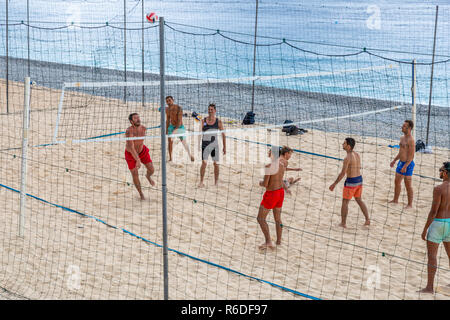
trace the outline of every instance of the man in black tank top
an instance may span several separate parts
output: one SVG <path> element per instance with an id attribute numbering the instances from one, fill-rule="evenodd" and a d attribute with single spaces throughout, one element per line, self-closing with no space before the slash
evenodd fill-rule
<path id="1" fill-rule="evenodd" d="M 216 107 L 213 103 L 208 106 L 208 117 L 204 118 L 201 123 L 201 128 L 200 128 L 204 135 L 199 136 L 200 143 L 202 155 L 202 163 L 200 171 L 200 180 L 199 187 L 204 187 L 204 177 L 209 156 L 211 155 L 213 162 L 214 166 L 214 170 L 215 184 L 217 187 L 219 178 L 219 167 L 218 163 L 219 159 L 219 147 L 217 130 L 224 130 L 221 120 L 216 118 Z M 222 133 L 223 145 L 223 154 L 226 155 L 226 138 L 224 133 Z"/>

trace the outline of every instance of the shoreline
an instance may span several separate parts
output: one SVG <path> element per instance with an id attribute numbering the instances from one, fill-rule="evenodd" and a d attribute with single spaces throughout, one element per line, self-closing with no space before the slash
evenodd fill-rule
<path id="1" fill-rule="evenodd" d="M 397 140 L 401 137 L 400 127 L 404 120 L 411 119 L 410 106 L 405 103 L 368 98 L 345 96 L 328 93 L 310 92 L 255 85 L 255 119 L 257 123 L 280 124 L 287 120 L 298 122 L 363 113 L 402 105 L 401 109 L 359 117 L 306 124 L 302 128 L 334 132 L 345 131 L 349 134 Z M 176 102 L 186 110 L 194 111 L 204 115 L 209 102 L 217 103 L 219 117 L 226 117 L 241 122 L 247 112 L 250 111 L 252 85 L 231 83 L 228 84 L 210 84 L 205 86 L 191 85 L 179 85 L 174 88 L 166 87 L 166 95 L 173 95 Z M 39 86 L 60 90 L 63 82 L 84 81 L 123 81 L 124 72 L 119 70 L 87 67 L 38 61 L 30 61 L 32 80 Z M 447 120 L 450 116 L 450 108 L 439 106 L 432 106 L 430 118 L 430 128 L 429 145 L 450 149 L 450 130 Z M 77 89 L 69 91 L 104 97 L 124 100 L 125 88 L 98 88 L 94 91 L 87 89 Z M 425 140 L 428 112 L 428 106 L 419 103 L 416 108 L 416 139 Z M 26 59 L 9 58 L 10 69 L 16 71 L 10 75 L 10 81 L 24 82 Z M 159 86 L 146 87 L 144 91 L 145 103 L 159 103 Z M 142 100 L 142 87 L 127 88 L 127 101 L 135 103 Z M 127 71 L 127 81 L 142 81 L 142 73 Z M 145 73 L 145 81 L 159 80 L 159 75 Z M 166 80 L 187 80 L 187 78 L 166 76 Z M 0 66 L 5 65 L 5 58 L 0 56 Z M 5 70 L 0 75 L 3 82 Z M 52 74 L 51 80 L 45 77 Z"/>

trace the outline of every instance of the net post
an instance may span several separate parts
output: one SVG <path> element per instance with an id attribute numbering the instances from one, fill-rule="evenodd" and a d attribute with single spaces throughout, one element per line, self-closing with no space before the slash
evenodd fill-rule
<path id="1" fill-rule="evenodd" d="M 6 39 L 5 43 L 6 47 L 6 110 L 8 114 L 9 112 L 9 24 L 9 13 L 8 2 L 10 1 L 5 1 L 6 3 Z"/>
<path id="2" fill-rule="evenodd" d="M 126 35 L 127 30 L 126 29 L 126 0 L 123 1 L 124 9 L 124 26 L 123 30 L 124 34 L 124 82 L 127 82 L 127 48 L 126 44 L 127 40 Z M 127 100 L 127 88 L 125 85 L 124 90 L 124 101 L 126 104 Z"/>
<path id="3" fill-rule="evenodd" d="M 142 19 L 141 23 L 142 29 L 142 36 L 141 45 L 142 49 L 141 54 L 141 61 L 142 67 L 141 65 L 142 73 L 142 82 L 146 81 L 145 80 L 144 71 L 144 44 L 145 40 L 144 33 L 144 27 L 145 19 L 144 8 L 144 4 L 145 0 L 142 0 L 141 7 L 141 15 L 142 15 L 141 19 Z M 145 107 L 145 88 L 146 87 L 142 86 L 142 107 Z"/>
<path id="4" fill-rule="evenodd" d="M 426 145 L 428 148 L 429 138 L 429 133 L 430 119 L 431 113 L 432 93 L 433 84 L 434 70 L 435 54 L 436 44 L 436 40 L 437 28 L 438 20 L 439 6 L 436 6 L 435 24 L 434 31 L 433 51 L 432 60 L 431 70 L 430 85 L 429 104 L 428 109 L 427 126 L 426 141 Z"/>
<path id="5" fill-rule="evenodd" d="M 412 132 L 412 135 L 415 140 L 416 138 L 416 126 L 417 128 L 416 121 L 416 79 L 417 75 L 416 70 L 416 59 L 413 59 L 412 64 L 412 85 L 411 89 L 412 93 L 412 120 L 414 124 L 414 128 Z"/>
<path id="6" fill-rule="evenodd" d="M 168 300 L 168 250 L 167 227 L 167 193 L 166 170 L 166 131 L 165 98 L 165 54 L 164 31 L 164 17 L 160 17 L 159 24 L 160 57 L 160 110 L 161 148 L 161 166 L 162 188 L 162 207 L 163 229 L 163 265 L 164 287 L 164 300 Z"/>
<path id="7" fill-rule="evenodd" d="M 61 117 L 63 103 L 64 97 L 65 87 L 65 83 L 62 88 L 60 99 L 58 107 L 58 110 L 56 122 L 53 139 L 52 143 L 56 143 L 57 139 L 58 132 L 60 119 Z"/>
<path id="8" fill-rule="evenodd" d="M 26 202 L 26 188 L 27 166 L 27 156 L 29 127 L 30 107 L 30 92 L 31 88 L 30 83 L 30 77 L 25 77 L 24 88 L 24 100 L 23 119 L 22 142 L 22 150 L 21 173 L 20 202 L 19 229 L 19 236 L 22 237 L 24 236 L 24 230 L 26 214 L 26 210 L 25 206 Z"/>

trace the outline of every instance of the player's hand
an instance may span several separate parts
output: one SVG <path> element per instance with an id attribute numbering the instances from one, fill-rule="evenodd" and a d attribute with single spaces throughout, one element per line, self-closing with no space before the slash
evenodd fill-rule
<path id="1" fill-rule="evenodd" d="M 426 240 L 427 233 L 427 229 L 424 229 L 421 236 L 422 238 L 422 240 L 426 241 L 427 239 Z"/>
<path id="2" fill-rule="evenodd" d="M 288 195 L 292 195 L 292 191 L 291 193 L 290 188 L 289 190 L 287 187 L 286 192 Z"/>
<path id="3" fill-rule="evenodd" d="M 336 185 L 333 183 L 334 184 L 330 185 L 329 189 L 330 191 L 334 191 Z"/>
<path id="4" fill-rule="evenodd" d="M 226 153 L 226 148 L 224 146 L 223 151 L 224 156 Z"/>
<path id="5" fill-rule="evenodd" d="M 295 172 L 296 171 L 304 171 L 300 168 L 296 168 Z"/>
<path id="6" fill-rule="evenodd" d="M 261 187 L 264 187 L 264 181 L 260 181 L 259 184 Z"/>
<path id="7" fill-rule="evenodd" d="M 136 167 L 138 170 L 141 166 L 141 162 L 142 161 L 138 160 L 136 162 Z"/>
<path id="8" fill-rule="evenodd" d="M 407 166 L 405 164 L 401 170 L 402 173 L 406 173 L 407 170 Z"/>
<path id="9" fill-rule="evenodd" d="M 394 160 L 390 163 L 390 167 L 393 168 L 395 164 L 396 161 Z"/>

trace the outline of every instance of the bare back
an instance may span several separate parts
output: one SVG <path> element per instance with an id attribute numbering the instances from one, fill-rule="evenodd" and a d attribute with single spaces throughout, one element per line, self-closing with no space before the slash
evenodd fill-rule
<path id="1" fill-rule="evenodd" d="M 142 125 L 138 126 L 140 127 L 130 126 L 126 131 L 126 137 L 141 137 L 145 136 L 146 131 L 146 127 Z M 131 143 L 133 143 L 135 149 L 138 154 L 142 151 L 144 142 L 143 138 L 142 140 L 131 140 Z"/>
<path id="2" fill-rule="evenodd" d="M 443 219 L 450 218 L 450 182 L 446 181 L 440 185 L 436 187 L 437 190 L 440 194 L 440 204 L 437 213 L 436 218 L 441 219 Z"/>
<path id="3" fill-rule="evenodd" d="M 351 178 L 360 176 L 361 174 L 361 162 L 359 154 L 356 152 L 352 151 L 347 154 L 346 159 L 348 162 L 348 167 L 346 172 L 347 178 Z"/>
<path id="4" fill-rule="evenodd" d="M 272 191 L 280 189 L 283 187 L 283 179 L 286 169 L 288 165 L 288 161 L 286 159 L 280 158 L 279 157 L 278 164 L 278 169 L 276 173 L 272 175 L 269 176 L 268 184 L 266 188 L 267 191 Z"/>

